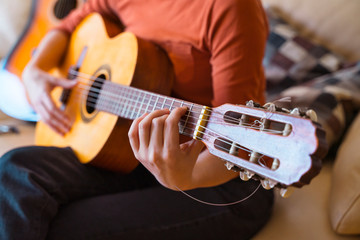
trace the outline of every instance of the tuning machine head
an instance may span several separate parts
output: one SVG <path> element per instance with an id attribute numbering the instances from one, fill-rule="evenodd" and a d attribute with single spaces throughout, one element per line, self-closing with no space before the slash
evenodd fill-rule
<path id="1" fill-rule="evenodd" d="M 280 193 L 281 197 L 286 198 L 290 197 L 294 191 L 294 188 L 292 187 L 287 187 L 285 188 L 280 188 Z"/>

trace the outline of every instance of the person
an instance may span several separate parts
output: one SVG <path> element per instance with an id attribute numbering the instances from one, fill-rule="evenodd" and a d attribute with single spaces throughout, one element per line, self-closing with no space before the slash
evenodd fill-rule
<path id="1" fill-rule="evenodd" d="M 236 172 L 226 170 L 222 161 L 209 153 L 201 142 L 193 140 L 179 144 L 178 120 L 186 112 L 186 108 L 177 108 L 171 111 L 167 109 L 156 110 L 134 120 L 128 134 L 133 152 L 140 163 L 130 174 L 120 174 L 80 163 L 71 148 L 30 146 L 12 150 L 2 156 L 0 162 L 0 239 L 200 239 L 249 239 L 261 229 L 270 217 L 273 200 L 273 192 L 260 188 L 248 199 L 238 204 L 226 205 L 249 196 L 260 183 L 256 181 L 241 182 Z M 260 0 L 208 0 L 204 1 L 184 0 L 180 1 L 148 0 L 89 0 L 80 8 L 74 11 L 63 21 L 46 35 L 23 73 L 23 78 L 31 103 L 44 122 L 60 135 L 65 135 L 71 128 L 72 123 L 69 116 L 56 106 L 50 96 L 51 90 L 56 86 L 70 89 L 78 83 L 48 74 L 48 70 L 58 65 L 64 54 L 71 34 L 82 19 L 91 13 L 96 12 L 141 38 L 152 42 L 164 49 L 172 62 L 175 74 L 175 81 L 172 91 L 174 97 L 209 106 L 218 106 L 225 103 L 244 104 L 248 100 L 264 103 L 265 83 L 262 62 L 268 30 L 266 18 Z M 181 193 L 180 189 L 203 201 L 226 204 L 220 207 L 198 202 Z"/>

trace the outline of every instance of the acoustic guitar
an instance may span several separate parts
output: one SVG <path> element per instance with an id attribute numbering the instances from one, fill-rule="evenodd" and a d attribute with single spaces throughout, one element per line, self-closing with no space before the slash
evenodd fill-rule
<path id="1" fill-rule="evenodd" d="M 21 75 L 23 70 L 29 61 L 33 53 L 43 37 L 49 30 L 57 24 L 74 9 L 80 7 L 86 0 L 32 0 L 30 15 L 26 25 L 21 35 L 13 47 L 3 61 L 3 65 L 0 74 L 0 86 L 3 91 L 0 97 L 5 104 L 0 107 L 3 111 L 13 117 L 29 121 L 36 121 L 37 118 L 26 98 L 24 88 L 21 81 Z M 7 93 L 11 91 L 11 95 Z"/>
<path id="2" fill-rule="evenodd" d="M 173 75 L 171 65 L 167 56 L 162 49 L 151 43 L 141 39 L 128 32 L 124 32 L 111 38 L 108 37 L 103 19 L 99 14 L 93 14 L 84 19 L 71 36 L 70 43 L 63 63 L 56 69 L 56 73 L 78 81 L 77 86 L 70 90 L 54 89 L 53 97 L 64 111 L 73 118 L 74 124 L 70 132 L 64 136 L 56 134 L 40 121 L 36 130 L 36 141 L 38 145 L 71 146 L 82 163 L 87 163 L 104 168 L 125 173 L 132 171 L 139 163 L 134 157 L 128 141 L 127 134 L 131 121 L 144 114 L 159 109 L 167 108 L 171 110 L 177 107 L 186 106 L 188 110 L 179 123 L 179 134 L 202 141 L 211 153 L 222 159 L 228 168 L 239 171 L 243 180 L 253 177 L 260 179 L 265 188 L 294 186 L 299 187 L 309 183 L 311 179 L 317 175 L 321 167 L 321 159 L 327 152 L 323 129 L 314 120 L 314 114 L 310 111 L 302 113 L 295 109 L 291 111 L 278 108 L 271 103 L 261 106 L 251 101 L 246 105 L 237 105 L 227 104 L 213 108 L 169 97 Z"/>

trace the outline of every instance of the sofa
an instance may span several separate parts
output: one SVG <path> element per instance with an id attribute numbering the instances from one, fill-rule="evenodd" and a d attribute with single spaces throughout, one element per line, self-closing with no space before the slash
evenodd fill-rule
<path id="1" fill-rule="evenodd" d="M 268 224 L 252 239 L 256 240 L 275 239 L 335 239 L 360 239 L 360 193 L 360 155 L 356 149 L 360 144 L 360 117 L 357 113 L 359 108 L 359 99 L 357 86 L 353 87 L 357 80 L 357 63 L 360 59 L 360 22 L 357 15 L 360 10 L 360 2 L 356 0 L 262 0 L 270 19 L 269 24 L 274 26 L 279 23 L 289 25 L 291 34 L 281 27 L 277 28 L 287 41 L 296 34 L 322 49 L 326 49 L 325 59 L 316 59 L 316 72 L 305 71 L 303 67 L 287 65 L 286 72 L 279 68 L 279 61 L 275 61 L 273 56 L 281 50 L 267 46 L 267 55 L 264 62 L 269 80 L 268 100 L 275 101 L 282 98 L 292 97 L 291 106 L 313 107 L 318 110 L 319 120 L 326 130 L 330 150 L 323 162 L 323 166 L 319 175 L 314 178 L 310 184 L 298 189 L 288 198 L 281 198 L 279 190 L 275 190 L 275 203 L 272 216 Z M 0 112 L 0 130 L 9 131 L 0 135 L 0 155 L 10 149 L 20 146 L 30 145 L 34 143 L 34 123 L 14 119 Z M 15 24 L 16 32 L 20 34 L 19 28 L 25 27 L 26 19 Z M 26 9 L 30 7 L 24 5 L 24 9 L 16 11 L 17 16 L 27 16 Z M 319 95 L 330 97 L 337 102 L 328 109 L 329 98 L 320 98 Z M 324 107 L 319 107 L 319 99 L 323 100 Z M 4 0 L 0 0 L 0 4 L 5 5 L 10 4 Z M 298 50 L 294 59 L 304 52 Z M 9 45 L 16 39 L 11 36 Z M 305 60 L 307 68 L 311 61 Z M 347 81 L 348 77 L 355 81 Z"/>

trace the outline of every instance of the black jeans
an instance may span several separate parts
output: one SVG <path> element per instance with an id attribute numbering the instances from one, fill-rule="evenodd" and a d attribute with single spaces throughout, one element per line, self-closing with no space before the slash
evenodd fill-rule
<path id="1" fill-rule="evenodd" d="M 23 239 L 31 240 L 50 239 L 97 239 L 101 240 L 114 239 L 229 239 L 247 239 L 254 235 L 269 219 L 273 202 L 273 192 L 260 189 L 249 199 L 239 204 L 225 207 L 210 206 L 194 201 L 180 192 L 169 190 L 161 186 L 149 172 L 141 166 L 137 167 L 131 174 L 123 175 L 107 171 L 80 163 L 70 148 L 37 147 L 27 147 L 13 150 L 5 154 L 0 160 L 0 239 L 8 240 Z M 236 179 L 220 186 L 189 191 L 188 193 L 202 200 L 223 203 L 236 201 L 247 196 L 258 186 L 258 182 L 244 182 Z"/>

